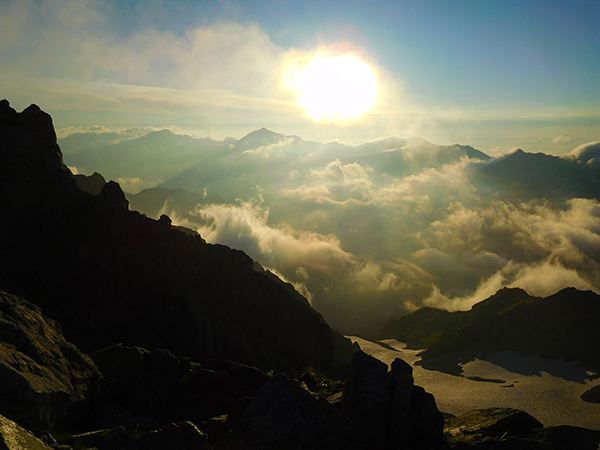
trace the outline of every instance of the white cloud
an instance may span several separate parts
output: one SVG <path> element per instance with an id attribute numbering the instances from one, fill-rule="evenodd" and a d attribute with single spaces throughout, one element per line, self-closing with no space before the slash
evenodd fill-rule
<path id="1" fill-rule="evenodd" d="M 116 182 L 117 181 L 121 187 L 123 191 L 128 193 L 135 194 L 145 189 L 151 188 L 157 186 L 159 182 L 151 181 L 145 181 L 139 178 L 135 177 L 133 178 L 117 178 Z"/>

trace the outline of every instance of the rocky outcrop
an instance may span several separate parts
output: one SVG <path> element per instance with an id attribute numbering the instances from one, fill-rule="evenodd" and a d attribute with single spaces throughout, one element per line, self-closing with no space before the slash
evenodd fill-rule
<path id="1" fill-rule="evenodd" d="M 446 434 L 456 440 L 467 442 L 472 442 L 480 440 L 486 437 L 494 437 L 511 436 L 525 438 L 535 429 L 541 429 L 544 425 L 526 412 L 510 408 L 488 408 L 475 410 L 461 416 L 453 418 L 447 421 L 445 430 Z"/>
<path id="2" fill-rule="evenodd" d="M 218 245 L 209 245 L 198 236 L 187 235 L 173 228 L 168 220 L 152 220 L 129 210 L 126 198 L 116 182 L 105 183 L 97 196 L 82 192 L 63 162 L 50 117 L 34 104 L 19 114 L 3 100 L 0 107 L 0 286 L 43 307 L 46 314 L 60 321 L 66 336 L 87 353 L 121 342 L 125 345 L 153 349 L 164 348 L 199 362 L 221 357 L 270 369 L 300 368 L 305 366 L 330 367 L 335 359 L 332 331 L 319 314 L 287 284 L 272 281 L 271 275 L 254 269 L 254 263 L 246 254 Z M 351 341 L 342 339 L 336 352 L 347 356 L 351 351 Z"/>
<path id="3" fill-rule="evenodd" d="M 32 431 L 39 432 L 43 430 L 68 425 L 74 427 L 91 416 L 91 398 L 98 384 L 100 373 L 92 361 L 64 338 L 59 323 L 43 316 L 40 308 L 16 296 L 0 291 L 0 413 L 6 416 Z"/>
<path id="4" fill-rule="evenodd" d="M 0 414 L 0 450 L 52 450 L 52 448 L 48 446 L 29 431 L 23 428 L 16 423 L 5 417 Z"/>
<path id="5" fill-rule="evenodd" d="M 317 397 L 302 386 L 298 381 L 292 380 L 281 374 L 270 380 L 258 394 L 237 425 L 215 445 L 216 449 L 242 448 L 247 449 L 277 449 L 281 448 L 308 449 L 334 449 L 357 450 L 413 449 L 444 450 L 448 447 L 443 431 L 444 420 L 432 396 L 413 384 L 412 368 L 400 359 L 395 360 L 389 373 L 384 363 L 360 351 L 353 356 L 340 403 L 335 403 L 336 408 L 325 399 Z"/>
<path id="6" fill-rule="evenodd" d="M 103 188 L 106 183 L 106 181 L 102 175 L 96 172 L 89 176 L 82 174 L 74 174 L 73 177 L 76 182 L 78 187 L 84 192 L 94 195 L 99 195 Z"/>
<path id="7" fill-rule="evenodd" d="M 301 387 L 299 382 L 288 378 L 283 374 L 279 374 L 270 380 L 258 394 L 235 428 L 215 445 L 216 449 L 225 449 L 240 448 L 274 450 L 283 448 L 325 450 L 340 450 L 348 448 L 348 441 L 352 422 L 332 406 L 327 400 L 317 397 Z"/>
<path id="8" fill-rule="evenodd" d="M 199 426 L 205 421 L 213 417 L 229 413 L 241 399 L 255 396 L 269 379 L 267 375 L 255 368 L 238 364 L 227 360 L 211 360 L 201 364 L 192 362 L 187 358 L 178 358 L 165 349 L 150 351 L 137 347 L 126 347 L 120 344 L 93 353 L 92 357 L 103 374 L 103 379 L 97 398 L 98 399 L 96 428 L 122 426 L 149 431 L 165 426 L 169 423 L 184 420 L 191 420 Z"/>
<path id="9" fill-rule="evenodd" d="M 346 382 L 341 402 L 342 411 L 353 420 L 352 435 L 350 448 L 365 449 L 375 449 L 386 448 L 395 449 L 414 448 L 447 449 L 446 439 L 443 432 L 445 420 L 435 405 L 435 399 L 422 388 L 413 384 L 412 367 L 398 357 L 392 364 L 390 373 L 385 364 L 360 350 L 354 355 Z"/>

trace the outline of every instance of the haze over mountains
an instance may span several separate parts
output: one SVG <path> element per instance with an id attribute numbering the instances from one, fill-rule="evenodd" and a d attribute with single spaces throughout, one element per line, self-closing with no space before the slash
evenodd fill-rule
<path id="1" fill-rule="evenodd" d="M 273 132 L 262 128 L 238 140 L 214 141 L 159 131 L 136 138 L 105 133 L 72 135 L 60 141 L 66 164 L 83 173 L 100 172 L 107 179 L 119 179 L 133 208 L 156 218 L 167 213 L 176 224 L 197 230 L 207 240 L 240 249 L 295 286 L 334 327 L 347 334 L 374 334 L 388 320 L 424 305 L 466 310 L 504 286 L 519 287 L 536 296 L 548 296 L 567 286 L 600 292 L 600 209 L 598 203 L 600 172 L 597 162 L 600 142 L 583 145 L 564 157 L 517 152 L 495 159 L 467 145 L 440 146 L 419 138 L 390 138 L 354 147 L 337 141 L 323 144 Z M 156 188 L 138 193 L 143 186 Z"/>

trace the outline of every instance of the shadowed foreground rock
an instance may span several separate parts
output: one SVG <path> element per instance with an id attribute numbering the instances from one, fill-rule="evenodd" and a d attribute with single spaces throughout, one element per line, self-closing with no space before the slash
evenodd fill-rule
<path id="1" fill-rule="evenodd" d="M 413 384 L 412 368 L 400 359 L 395 360 L 389 373 L 386 364 L 360 351 L 353 356 L 341 401 L 337 409 L 326 400 L 318 398 L 284 375 L 275 376 L 259 393 L 236 427 L 215 445 L 215 449 L 330 449 L 361 450 L 412 449 L 443 450 L 449 448 L 443 433 L 444 419 L 437 409 L 433 396 Z"/>
<path id="2" fill-rule="evenodd" d="M 351 427 L 351 421 L 337 410 L 325 399 L 318 398 L 302 387 L 298 381 L 291 380 L 283 374 L 279 374 L 270 380 L 260 392 L 232 432 L 228 433 L 214 448 L 219 450 L 236 449 L 260 449 L 269 450 L 288 449 L 341 450 L 347 448 Z"/>
<path id="3" fill-rule="evenodd" d="M 53 450 L 29 431 L 21 427 L 14 422 L 1 415 L 0 416 L 0 450 Z"/>
<path id="4" fill-rule="evenodd" d="M 445 432 L 453 446 L 457 450 L 473 450 L 478 449 L 501 450 L 505 449 L 510 450 L 549 450 L 553 448 L 545 441 L 534 439 L 530 439 L 530 435 L 543 427 L 542 423 L 524 411 L 508 408 L 485 408 L 471 411 L 467 414 L 449 419 L 446 423 Z"/>
<path id="5" fill-rule="evenodd" d="M 16 296 L 0 291 L 0 412 L 28 429 L 36 432 L 57 427 L 74 426 L 91 416 L 90 398 L 97 386 L 100 375 L 91 359 L 79 351 L 77 347 L 66 341 L 58 323 L 42 315 L 40 308 Z"/>
<path id="6" fill-rule="evenodd" d="M 598 450 L 600 447 L 600 431 L 571 426 L 554 426 L 548 428 L 533 430 L 530 436 L 530 438 L 545 442 L 551 445 L 553 450 L 569 450 L 573 449 L 582 450 Z"/>
<path id="7" fill-rule="evenodd" d="M 494 437 L 511 436 L 525 438 L 535 429 L 539 429 L 543 428 L 543 424 L 526 412 L 510 408 L 487 408 L 474 410 L 468 413 L 448 420 L 445 427 L 446 434 L 457 440 L 465 442 L 471 442 L 482 439 L 486 437 Z"/>

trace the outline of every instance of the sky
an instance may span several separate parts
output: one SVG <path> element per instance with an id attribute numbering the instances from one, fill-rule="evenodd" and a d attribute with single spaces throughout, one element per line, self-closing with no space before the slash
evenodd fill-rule
<path id="1" fill-rule="evenodd" d="M 146 127 L 167 128 L 195 136 L 239 138 L 260 127 L 318 142 L 338 141 L 359 144 L 388 136 L 420 136 L 437 144 L 468 144 L 494 156 L 517 148 L 561 155 L 584 143 L 600 139 L 600 41 L 597 37 L 600 4 L 596 1 L 511 0 L 499 1 L 246 1 L 190 1 L 0 0 L 0 97 L 7 98 L 18 111 L 34 102 L 51 114 L 60 137 L 95 126 L 111 129 Z M 355 55 L 370 66 L 378 82 L 376 102 L 368 112 L 353 120 L 313 120 L 297 101 L 297 95 L 285 80 L 291 66 L 310 60 L 320 52 Z M 349 99 L 357 94 L 348 88 Z"/>

